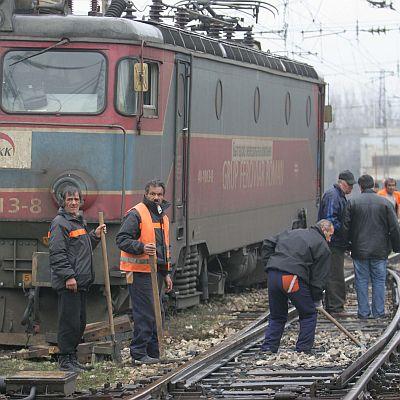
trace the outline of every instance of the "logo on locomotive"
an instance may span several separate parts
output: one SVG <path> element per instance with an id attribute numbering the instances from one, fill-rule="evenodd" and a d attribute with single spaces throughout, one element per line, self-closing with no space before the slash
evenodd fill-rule
<path id="1" fill-rule="evenodd" d="M 22 131 L 14 131 L 5 133 L 0 131 L 0 168 L 11 168 L 24 169 L 31 168 L 31 154 L 32 132 Z"/>
<path id="2" fill-rule="evenodd" d="M 15 145 L 13 141 L 10 136 L 3 132 L 0 132 L 0 140 L 6 141 L 7 142 L 5 146 L 6 147 L 0 147 L 0 157 L 5 157 L 9 156 L 10 157 L 14 155 L 15 153 Z M 8 146 L 7 144 L 8 142 Z M 12 155 L 11 153 L 12 151 Z"/>

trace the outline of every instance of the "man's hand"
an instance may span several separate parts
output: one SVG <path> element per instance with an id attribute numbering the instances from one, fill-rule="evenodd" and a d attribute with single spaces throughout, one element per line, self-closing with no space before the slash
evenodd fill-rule
<path id="1" fill-rule="evenodd" d="M 166 292 L 167 293 L 171 292 L 171 291 L 173 287 L 173 283 L 171 278 L 169 274 L 165 276 Z"/>
<path id="2" fill-rule="evenodd" d="M 74 291 L 72 292 L 77 292 L 77 283 L 75 279 L 76 278 L 70 278 L 68 279 L 67 279 L 65 284 L 67 289 L 70 290 Z"/>
<path id="3" fill-rule="evenodd" d="M 144 253 L 147 255 L 152 256 L 156 255 L 156 245 L 154 243 L 144 244 Z"/>
<path id="4" fill-rule="evenodd" d="M 315 308 L 321 308 L 323 307 L 322 300 L 317 300 L 319 301 L 314 301 L 314 304 Z"/>
<path id="5" fill-rule="evenodd" d="M 97 238 L 100 238 L 101 236 L 101 231 L 103 231 L 105 235 L 107 233 L 106 224 L 102 224 L 98 226 L 95 230 L 95 234 Z"/>

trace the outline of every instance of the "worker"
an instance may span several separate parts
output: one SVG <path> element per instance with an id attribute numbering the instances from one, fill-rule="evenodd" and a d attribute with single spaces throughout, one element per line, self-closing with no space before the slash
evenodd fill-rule
<path id="1" fill-rule="evenodd" d="M 348 247 L 348 243 L 343 239 L 342 228 L 344 212 L 347 201 L 346 196 L 351 193 L 355 182 L 354 176 L 351 171 L 345 170 L 339 174 L 337 183 L 325 192 L 321 201 L 318 213 L 318 219 L 328 219 L 333 223 L 335 232 L 329 245 L 332 254 L 331 263 L 331 268 L 325 294 L 325 309 L 334 316 L 339 317 L 343 315 L 346 296 L 346 291 L 344 275 L 344 254 Z"/>
<path id="2" fill-rule="evenodd" d="M 313 226 L 307 229 L 299 229 L 289 230 L 263 241 L 261 256 L 268 275 L 268 293 L 270 313 L 269 321 L 261 351 L 269 353 L 277 353 L 288 316 L 288 299 L 296 308 L 299 315 L 300 329 L 295 350 L 299 352 L 311 354 L 314 341 L 317 318 L 316 308 L 322 306 L 322 296 L 328 277 L 331 259 L 331 254 L 328 244 L 334 231 L 332 222 L 325 220 L 320 220 Z"/>
<path id="3" fill-rule="evenodd" d="M 378 195 L 382 196 L 389 200 L 390 202 L 393 206 L 395 210 L 397 218 L 398 216 L 399 218 L 400 208 L 400 192 L 396 190 L 396 185 L 397 183 L 395 179 L 390 177 L 384 180 L 384 187 L 383 189 L 378 191 Z"/>
<path id="4" fill-rule="evenodd" d="M 60 201 L 60 207 L 56 216 L 51 223 L 49 235 L 49 251 L 52 288 L 58 292 L 58 329 L 57 340 L 59 351 L 58 361 L 60 370 L 66 371 L 81 372 L 90 368 L 78 362 L 76 352 L 83 335 L 86 325 L 86 303 L 87 293 L 94 280 L 94 272 L 92 251 L 99 244 L 101 232 L 107 233 L 106 224 L 101 224 L 94 230 L 88 233 L 86 224 L 80 212 L 80 208 L 83 203 L 81 193 L 77 187 L 67 185 L 62 191 Z"/>
<path id="5" fill-rule="evenodd" d="M 349 240 L 351 244 L 351 255 L 353 259 L 355 274 L 355 283 L 358 305 L 358 318 L 363 319 L 372 318 L 383 318 L 385 314 L 385 293 L 386 271 L 388 256 L 391 251 L 400 252 L 400 229 L 392 203 L 373 191 L 374 179 L 368 174 L 362 176 L 357 180 L 361 190 L 361 194 L 351 199 L 346 207 L 343 226 L 343 233 Z M 371 281 L 372 289 L 372 300 L 371 307 L 368 298 L 368 291 L 369 281 Z"/>
<path id="6" fill-rule="evenodd" d="M 116 238 L 117 245 L 121 251 L 120 269 L 127 272 L 131 279 L 128 285 L 132 306 L 132 314 L 134 325 L 133 338 L 130 345 L 130 352 L 134 365 L 141 364 L 153 364 L 159 362 L 159 350 L 155 317 L 151 276 L 150 257 L 156 256 L 160 295 L 164 281 L 166 288 L 166 292 L 171 292 L 173 285 L 170 273 L 169 218 L 165 213 L 170 204 L 164 199 L 165 191 L 165 184 L 157 179 L 146 183 L 143 201 L 130 209 L 126 214 Z"/>

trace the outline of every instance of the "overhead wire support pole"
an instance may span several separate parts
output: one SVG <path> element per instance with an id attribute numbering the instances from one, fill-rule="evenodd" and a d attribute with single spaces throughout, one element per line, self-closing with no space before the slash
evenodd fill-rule
<path id="1" fill-rule="evenodd" d="M 284 48 L 287 53 L 287 41 L 288 27 L 289 25 L 286 19 L 288 16 L 288 12 L 289 0 L 284 0 L 284 4 L 283 21 L 283 30 Z"/>

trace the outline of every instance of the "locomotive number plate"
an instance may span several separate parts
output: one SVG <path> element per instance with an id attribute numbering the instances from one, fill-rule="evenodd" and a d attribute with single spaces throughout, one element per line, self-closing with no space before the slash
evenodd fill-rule
<path id="1" fill-rule="evenodd" d="M 42 211 L 42 203 L 41 199 L 37 198 L 33 198 L 28 200 L 23 200 L 17 197 L 5 198 L 0 197 L 0 214 L 17 214 L 21 211 L 27 211 L 31 214 L 40 214 Z"/>

